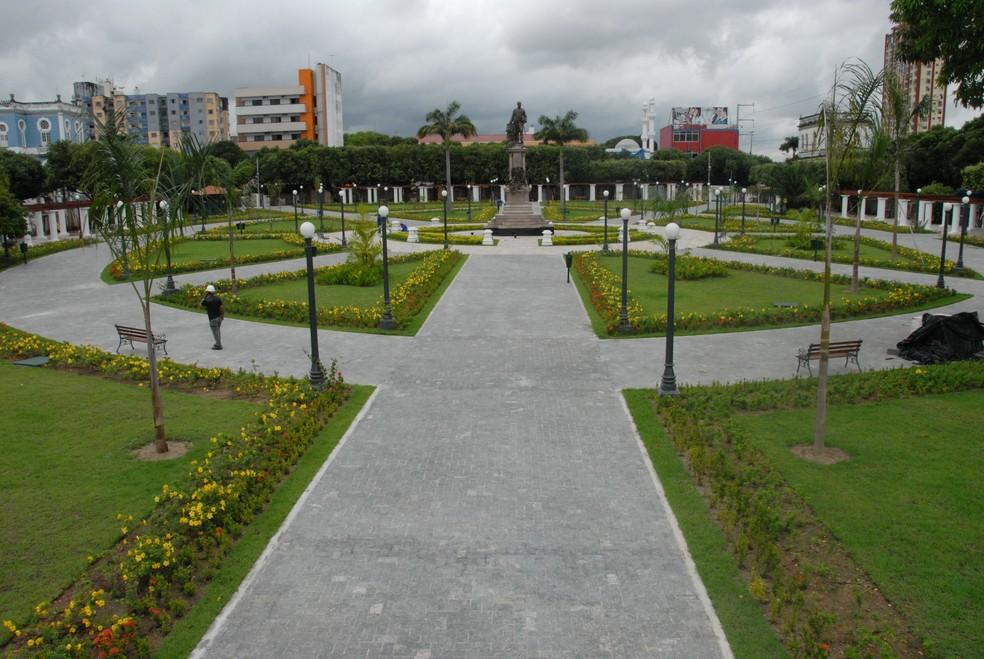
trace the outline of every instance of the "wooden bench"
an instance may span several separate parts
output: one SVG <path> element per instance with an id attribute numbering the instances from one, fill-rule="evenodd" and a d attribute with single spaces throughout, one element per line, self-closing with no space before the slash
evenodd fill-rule
<path id="1" fill-rule="evenodd" d="M 119 341 L 116 352 L 118 355 L 120 347 L 126 342 L 130 344 L 131 348 L 135 350 L 134 341 L 148 343 L 148 333 L 145 329 L 125 326 L 117 324 L 115 326 L 119 337 Z M 155 347 L 159 345 L 167 356 L 166 344 L 167 340 L 164 334 L 159 335 L 151 335 Z"/>
<path id="2" fill-rule="evenodd" d="M 858 359 L 858 354 L 863 340 L 851 340 L 849 341 L 829 341 L 829 357 L 845 357 L 845 368 L 853 361 L 861 373 L 861 368 Z M 798 377 L 800 369 L 805 364 L 812 378 L 811 360 L 819 360 L 821 352 L 821 343 L 810 344 L 807 350 L 801 349 L 797 355 L 798 362 L 796 375 Z"/>

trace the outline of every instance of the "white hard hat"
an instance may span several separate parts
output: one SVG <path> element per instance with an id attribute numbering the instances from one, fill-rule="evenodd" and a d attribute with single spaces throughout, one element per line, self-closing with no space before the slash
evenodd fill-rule
<path id="1" fill-rule="evenodd" d="M 214 286 L 212 285 L 207 285 L 205 289 L 206 292 L 210 293 L 214 293 L 216 290 Z"/>

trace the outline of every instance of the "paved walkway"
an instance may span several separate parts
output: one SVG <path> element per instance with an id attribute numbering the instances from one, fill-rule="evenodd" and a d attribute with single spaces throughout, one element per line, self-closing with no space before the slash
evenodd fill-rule
<path id="1" fill-rule="evenodd" d="M 728 656 L 729 651 L 639 445 L 618 391 L 627 386 L 657 386 L 662 369 L 663 339 L 597 340 L 573 286 L 565 283 L 561 254 L 570 248 L 542 248 L 522 237 L 492 248 L 464 247 L 472 255 L 416 338 L 321 331 L 321 355 L 338 359 L 349 381 L 377 384 L 377 394 L 295 510 L 244 586 L 197 650 L 207 657 L 319 656 L 480 657 Z M 130 286 L 101 284 L 97 274 L 110 257 L 107 247 L 99 245 L 53 255 L 0 273 L 0 320 L 50 337 L 115 349 L 113 322 L 139 324 L 139 309 Z M 171 356 L 178 360 L 303 376 L 307 370 L 307 329 L 230 320 L 223 325 L 225 351 L 214 353 L 204 315 L 155 306 L 155 327 L 168 333 Z M 684 383 L 792 376 L 796 349 L 817 338 L 817 327 L 677 338 L 677 377 Z M 835 324 L 834 337 L 865 339 L 862 365 L 879 369 L 900 364 L 886 359 L 885 349 L 910 332 L 911 316 Z M 301 260 L 239 268 L 240 276 L 302 267 Z M 724 257 L 801 266 L 802 261 L 726 253 Z M 863 273 L 932 283 L 934 276 L 867 271 Z M 984 282 L 952 279 L 957 288 L 980 296 Z M 984 250 L 968 249 L 968 266 L 984 271 Z M 224 271 L 179 276 L 179 283 L 227 276 Z M 685 231 L 683 245 L 698 246 L 707 235 Z M 979 297 L 949 308 L 980 310 Z M 318 257 L 320 264 L 344 258 L 335 254 Z M 425 248 L 396 242 L 394 250 Z"/>

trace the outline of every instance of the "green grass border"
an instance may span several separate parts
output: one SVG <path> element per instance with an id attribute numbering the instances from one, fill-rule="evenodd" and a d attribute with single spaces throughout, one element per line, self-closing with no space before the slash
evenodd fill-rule
<path id="1" fill-rule="evenodd" d="M 650 389 L 625 389 L 622 393 L 634 423 L 686 542 L 689 551 L 733 652 L 736 657 L 788 657 L 780 639 L 762 611 L 762 607 L 746 589 L 744 580 L 728 548 L 724 535 L 713 519 L 705 501 L 699 493 L 653 411 L 650 400 L 657 392 Z"/>
<path id="2" fill-rule="evenodd" d="M 201 597 L 187 615 L 178 620 L 154 656 L 162 658 L 189 656 L 217 616 L 231 599 L 295 504 L 365 405 L 376 387 L 352 384 L 352 392 L 348 401 L 335 413 L 274 494 L 266 508 L 249 526 L 223 561 L 222 566 L 201 593 Z"/>
<path id="3" fill-rule="evenodd" d="M 468 258 L 467 254 L 461 253 L 461 257 L 447 274 L 441 284 L 421 310 L 408 321 L 404 327 L 393 330 L 382 330 L 377 328 L 351 327 L 328 325 L 319 325 L 318 329 L 345 332 L 402 336 L 415 336 L 425 322 L 436 305 L 463 267 Z M 262 318 L 242 314 L 226 313 L 226 317 L 240 320 L 295 327 L 309 327 L 306 323 L 302 324 L 280 319 Z M 197 308 L 193 309 L 179 304 L 168 301 L 156 295 L 152 300 L 156 304 L 194 313 L 205 314 L 205 310 Z"/>
<path id="4" fill-rule="evenodd" d="M 581 279 L 576 270 L 572 267 L 571 275 L 588 316 L 595 335 L 601 339 L 629 340 L 641 338 L 655 338 L 664 337 L 666 333 L 658 332 L 642 333 L 626 335 L 618 334 L 608 334 L 605 322 L 598 313 L 593 304 L 586 285 Z M 974 297 L 972 294 L 957 293 L 953 297 L 932 301 L 910 309 L 831 320 L 835 324 L 839 323 L 902 315 L 921 313 L 933 309 L 958 303 Z M 806 321 L 797 323 L 760 325 L 745 327 L 725 327 L 703 330 L 683 330 L 676 328 L 675 336 L 691 336 L 713 334 L 760 331 L 819 325 L 818 321 Z"/>

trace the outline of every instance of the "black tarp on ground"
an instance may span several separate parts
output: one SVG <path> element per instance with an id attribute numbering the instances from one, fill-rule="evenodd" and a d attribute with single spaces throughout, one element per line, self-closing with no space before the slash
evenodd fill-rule
<path id="1" fill-rule="evenodd" d="M 963 312 L 948 316 L 923 314 L 923 325 L 897 344 L 900 357 L 923 364 L 935 363 L 972 358 L 984 349 L 984 327 L 979 320 L 977 312 Z"/>

